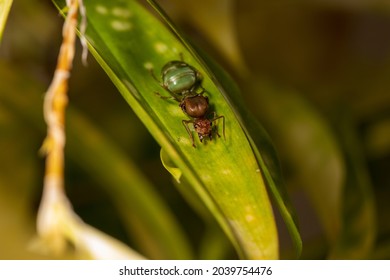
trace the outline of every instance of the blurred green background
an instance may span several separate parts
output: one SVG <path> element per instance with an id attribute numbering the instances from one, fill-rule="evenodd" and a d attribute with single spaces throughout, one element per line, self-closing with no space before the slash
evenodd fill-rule
<path id="1" fill-rule="evenodd" d="M 157 1 L 189 40 L 223 65 L 237 82 L 248 107 L 269 132 L 279 154 L 286 184 L 298 215 L 303 243 L 303 259 L 390 259 L 390 188 L 390 1 L 307 0 L 291 1 L 222 0 L 196 1 Z M 34 235 L 35 217 L 41 196 L 44 159 L 37 153 L 45 135 L 42 111 L 43 95 L 51 80 L 61 40 L 62 19 L 50 1 L 14 1 L 0 48 L 0 259 L 49 258 L 27 248 Z M 81 114 L 75 121 L 85 120 L 93 129 L 81 131 L 78 137 L 90 140 L 91 146 L 101 135 L 124 158 L 148 179 L 153 191 L 180 225 L 192 253 L 187 255 L 192 258 L 236 258 L 234 251 L 214 224 L 195 209 L 179 194 L 171 177 L 160 162 L 160 148 L 127 105 L 93 58 L 89 57 L 87 67 L 83 66 L 77 52 L 69 90 L 71 109 Z M 133 229 L 138 224 L 128 220 L 138 213 L 128 213 L 106 182 L 89 167 L 87 158 L 95 158 L 77 149 L 78 144 L 73 132 L 68 135 L 66 154 L 66 191 L 76 211 L 86 222 L 123 241 L 150 258 L 175 258 L 139 244 L 145 233 Z M 292 246 L 282 220 L 278 217 L 281 258 L 293 258 Z M 116 162 L 99 162 L 101 170 L 115 166 Z"/>

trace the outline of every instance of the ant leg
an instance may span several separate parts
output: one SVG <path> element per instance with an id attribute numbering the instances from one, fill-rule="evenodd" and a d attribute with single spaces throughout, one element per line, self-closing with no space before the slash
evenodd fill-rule
<path id="1" fill-rule="evenodd" d="M 155 75 L 154 70 L 153 68 L 149 68 L 149 71 L 151 75 L 156 82 L 160 84 L 160 86 L 162 86 L 163 88 L 163 86 L 160 82 Z"/>
<path id="2" fill-rule="evenodd" d="M 158 92 L 153 92 L 160 98 L 166 100 L 174 100 L 179 101 L 176 97 L 172 96 L 164 96 L 162 95 Z"/>
<path id="3" fill-rule="evenodd" d="M 186 109 L 185 104 L 184 100 L 185 102 L 184 98 L 180 101 L 179 106 L 186 115 Z"/>
<path id="4" fill-rule="evenodd" d="M 153 68 L 149 68 L 149 71 L 154 80 L 162 87 L 164 88 L 163 84 L 160 83 L 160 82 L 155 75 L 154 70 Z M 164 96 L 162 95 L 158 92 L 154 92 L 156 95 L 163 99 L 171 99 L 171 97 Z"/>
<path id="5" fill-rule="evenodd" d="M 174 100 L 178 102 L 181 102 L 181 99 L 177 97 L 178 96 L 172 93 L 167 90 L 170 94 L 170 96 L 164 96 L 160 94 L 161 93 L 155 91 L 154 93 L 159 97 L 162 99 L 167 100 Z M 166 88 L 164 87 L 163 87 L 164 89 Z"/>
<path id="6" fill-rule="evenodd" d="M 190 137 L 190 138 L 192 142 L 192 145 L 195 149 L 196 147 L 194 142 L 194 138 L 190 129 L 188 125 L 190 123 L 194 123 L 194 121 L 190 120 L 182 120 L 182 123 L 186 129 L 187 132 Z"/>
<path id="7" fill-rule="evenodd" d="M 167 99 L 174 100 L 175 100 L 179 102 L 181 101 L 173 94 L 169 92 L 166 88 L 164 85 L 160 83 L 160 82 L 157 78 L 154 73 L 153 68 L 150 68 L 149 71 L 154 80 L 163 88 L 166 90 L 172 95 L 170 96 L 164 96 L 162 95 L 158 92 L 154 92 L 157 96 L 165 100 L 169 100 Z"/>
<path id="8" fill-rule="evenodd" d="M 214 122 L 219 119 L 222 119 L 223 123 L 223 135 L 225 140 L 226 140 L 225 133 L 225 118 L 224 116 L 220 116 L 216 117 L 216 113 L 214 112 L 213 112 L 213 120 L 212 118 L 211 122 Z M 220 137 L 220 136 L 216 130 L 216 134 Z"/>
<path id="9" fill-rule="evenodd" d="M 195 94 L 202 96 L 203 96 L 203 94 L 207 92 L 204 87 L 200 84 L 197 86 L 202 90 L 198 93 Z"/>

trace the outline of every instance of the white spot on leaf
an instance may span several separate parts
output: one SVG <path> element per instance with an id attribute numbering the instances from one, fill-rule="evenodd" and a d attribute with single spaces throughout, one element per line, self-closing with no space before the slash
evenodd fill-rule
<path id="1" fill-rule="evenodd" d="M 108 12 L 108 10 L 105 6 L 101 5 L 96 5 L 95 9 L 99 14 L 106 15 Z"/>
<path id="2" fill-rule="evenodd" d="M 123 8 L 117 7 L 112 9 L 112 14 L 115 16 L 123 18 L 128 18 L 132 16 L 132 15 L 131 11 L 128 10 Z"/>
<path id="3" fill-rule="evenodd" d="M 168 50 L 168 46 L 165 44 L 160 42 L 155 44 L 155 48 L 158 53 L 163 53 L 167 51 Z"/>
<path id="4" fill-rule="evenodd" d="M 148 62 L 144 63 L 144 65 L 145 69 L 150 70 L 152 70 L 154 68 L 152 63 L 151 62 Z"/>
<path id="5" fill-rule="evenodd" d="M 132 29 L 133 25 L 129 22 L 116 20 L 112 20 L 114 21 L 111 21 L 111 26 L 114 30 L 119 31 L 126 31 Z"/>
<path id="6" fill-rule="evenodd" d="M 245 216 L 246 221 L 249 222 L 253 221 L 255 219 L 253 215 L 248 214 L 248 215 Z"/>

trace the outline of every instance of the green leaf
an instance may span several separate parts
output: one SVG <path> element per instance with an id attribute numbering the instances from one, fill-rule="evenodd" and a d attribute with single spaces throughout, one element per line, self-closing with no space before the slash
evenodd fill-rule
<path id="1" fill-rule="evenodd" d="M 0 0 L 0 43 L 2 38 L 3 33 L 6 23 L 10 9 L 12 5 L 13 0 Z"/>
<path id="2" fill-rule="evenodd" d="M 299 231 L 297 217 L 289 198 L 283 182 L 281 169 L 276 151 L 268 134 L 265 130 L 244 104 L 240 91 L 237 86 L 224 70 L 205 54 L 202 50 L 198 50 L 206 61 L 211 70 L 210 75 L 215 76 L 216 80 L 220 82 L 219 88 L 234 110 L 236 115 L 250 142 L 268 187 L 285 222 L 292 239 L 295 249 L 296 255 L 300 256 L 302 249 L 302 242 Z M 229 58 L 233 61 L 235 71 L 240 73 L 245 78 L 250 76 L 247 69 L 243 64 L 241 56 L 237 53 L 237 49 L 233 51 L 237 46 L 234 41 L 231 26 L 232 22 L 230 10 L 232 3 L 215 1 L 211 3 L 207 3 L 209 8 L 216 10 L 223 6 L 223 10 L 218 15 L 219 23 L 218 28 L 206 28 L 205 22 L 210 18 L 204 15 L 210 15 L 210 10 L 205 11 L 202 7 L 198 9 L 199 3 L 191 7 L 191 11 L 195 11 L 198 13 L 195 17 L 192 12 L 186 14 L 189 20 L 199 23 L 198 27 L 202 29 L 208 35 L 213 34 L 210 39 L 215 41 L 216 35 L 212 32 L 221 34 L 226 33 L 222 36 L 224 39 L 229 38 L 229 46 L 226 47 L 226 40 L 220 39 L 222 51 L 230 54 Z M 184 4 L 179 3 L 174 4 L 187 6 L 191 3 Z M 162 17 L 166 16 L 161 12 Z M 221 24 L 223 21 L 225 25 Z"/>
<path id="3" fill-rule="evenodd" d="M 242 258 L 255 259 L 273 259 L 278 257 L 278 245 L 276 228 L 273 213 L 256 157 L 235 113 L 206 67 L 186 42 L 179 36 L 160 21 L 136 1 L 100 1 L 85 1 L 88 22 L 87 37 L 90 44 L 90 50 L 132 108 L 167 154 L 218 221 L 235 246 Z M 212 107 L 219 116 L 224 116 L 226 121 L 226 138 L 217 138 L 202 144 L 197 139 L 194 149 L 181 120 L 189 118 L 182 112 L 177 103 L 160 99 L 154 92 L 168 95 L 155 80 L 150 73 L 151 66 L 157 74 L 167 62 L 180 59 L 181 54 L 187 63 L 199 70 L 203 77 L 202 86 L 206 89 Z M 218 122 L 217 128 L 222 135 L 222 125 Z"/>

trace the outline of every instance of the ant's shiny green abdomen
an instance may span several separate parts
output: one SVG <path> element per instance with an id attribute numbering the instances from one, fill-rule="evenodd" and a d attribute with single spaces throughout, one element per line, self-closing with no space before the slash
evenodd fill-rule
<path id="1" fill-rule="evenodd" d="M 186 63 L 182 61 L 170 61 L 163 67 L 161 72 L 162 78 L 163 87 L 171 93 L 174 94 L 184 96 L 193 93 L 198 86 L 201 80 L 200 73 L 194 68 Z"/>

